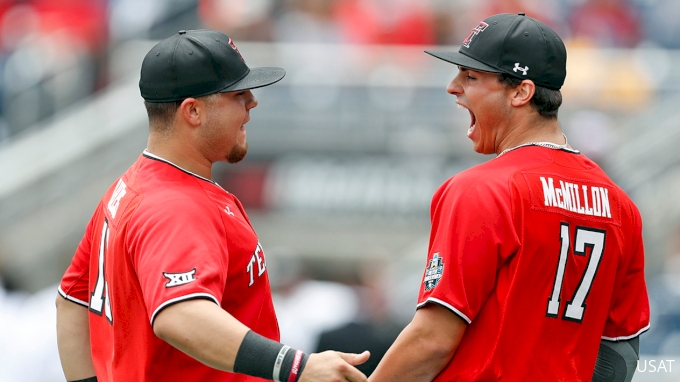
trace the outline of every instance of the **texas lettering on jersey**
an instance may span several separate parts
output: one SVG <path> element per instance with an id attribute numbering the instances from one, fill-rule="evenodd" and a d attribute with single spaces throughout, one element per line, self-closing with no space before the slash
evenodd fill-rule
<path id="1" fill-rule="evenodd" d="M 182 301 L 201 299 L 213 302 L 255 332 L 278 342 L 279 334 L 262 247 L 237 198 L 215 183 L 184 170 L 145 151 L 126 172 L 109 187 L 92 218 L 59 287 L 60 294 L 65 298 L 89 308 L 89 324 L 92 347 L 92 357 L 96 373 L 104 381 L 178 380 L 241 381 L 257 379 L 213 369 L 188 356 L 155 335 L 153 328 L 155 318 L 167 307 Z M 125 352 L 117 351 L 119 344 L 125 348 Z M 243 273 L 247 266 L 252 274 Z"/>
<path id="2" fill-rule="evenodd" d="M 248 287 L 252 286 L 255 280 L 254 277 L 255 268 L 255 264 L 257 264 L 257 278 L 261 277 L 266 271 L 266 263 L 264 257 L 264 253 L 261 245 L 258 241 L 258 243 L 255 250 L 251 257 L 246 268 L 246 271 L 249 275 L 249 282 Z"/>

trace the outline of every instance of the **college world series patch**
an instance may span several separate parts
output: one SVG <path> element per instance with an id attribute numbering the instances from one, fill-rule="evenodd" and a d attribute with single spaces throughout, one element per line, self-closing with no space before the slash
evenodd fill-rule
<path id="1" fill-rule="evenodd" d="M 423 283 L 426 291 L 430 291 L 437 285 L 440 280 L 442 276 L 444 264 L 438 252 L 433 255 L 432 261 L 431 259 L 429 265 L 426 270 Z"/>

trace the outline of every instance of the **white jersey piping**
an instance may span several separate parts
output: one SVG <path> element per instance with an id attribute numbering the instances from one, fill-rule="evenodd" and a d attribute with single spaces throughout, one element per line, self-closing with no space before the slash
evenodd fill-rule
<path id="1" fill-rule="evenodd" d="M 221 188 L 223 188 L 219 184 L 214 181 L 187 170 L 163 158 L 153 154 L 149 152 L 145 149 L 143 152 L 143 155 L 151 159 L 154 159 L 168 164 L 188 174 L 203 180 L 211 183 Z"/>
<path id="2" fill-rule="evenodd" d="M 86 302 L 73 297 L 67 294 L 62 290 L 60 286 L 58 288 L 58 293 L 64 298 L 70 301 L 86 307 L 89 307 L 89 304 Z"/>
<path id="3" fill-rule="evenodd" d="M 416 308 L 418 309 L 422 307 L 428 303 L 435 303 L 444 307 L 452 311 L 452 312 L 460 317 L 470 325 L 471 321 L 467 316 L 451 305 L 443 301 L 436 298 L 431 297 L 419 304 L 418 304 Z"/>
<path id="4" fill-rule="evenodd" d="M 649 329 L 651 325 L 652 324 L 646 324 L 648 325 L 641 329 L 639 331 L 632 335 L 627 336 L 611 337 L 602 336 L 601 339 L 609 341 L 619 341 L 628 340 L 634 338 L 638 336 Z"/>
<path id="5" fill-rule="evenodd" d="M 158 313 L 163 309 L 172 304 L 187 300 L 198 299 L 208 299 L 214 302 L 219 306 L 220 305 L 217 299 L 213 296 L 207 293 L 196 293 L 177 297 L 166 301 L 156 308 L 151 317 L 150 322 L 152 326 L 155 318 Z"/>

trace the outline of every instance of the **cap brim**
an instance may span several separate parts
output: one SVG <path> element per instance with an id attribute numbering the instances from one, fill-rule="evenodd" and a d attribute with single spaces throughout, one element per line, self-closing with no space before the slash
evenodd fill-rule
<path id="1" fill-rule="evenodd" d="M 284 69 L 277 67 L 259 67 L 255 68 L 251 68 L 248 74 L 240 80 L 233 84 L 219 91 L 220 92 L 231 92 L 259 88 L 273 84 L 283 79 L 286 73 Z"/>
<path id="2" fill-rule="evenodd" d="M 490 72 L 497 73 L 503 72 L 500 70 L 480 62 L 474 59 L 459 52 L 438 52 L 424 51 L 428 54 L 440 59 L 448 62 L 454 64 L 480 71 Z"/>

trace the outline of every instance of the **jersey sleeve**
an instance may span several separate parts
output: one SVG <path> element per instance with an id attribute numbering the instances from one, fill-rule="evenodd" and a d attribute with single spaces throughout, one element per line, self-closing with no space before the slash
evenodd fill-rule
<path id="1" fill-rule="evenodd" d="M 184 196 L 179 196 L 175 193 L 167 198 L 157 198 L 153 203 L 141 204 L 130 224 L 128 235 L 128 248 L 133 257 L 132 261 L 139 280 L 149 319 L 152 324 L 158 313 L 163 309 L 175 303 L 193 299 L 208 299 L 220 305 L 226 280 L 228 256 L 225 228 L 218 211 L 210 201 Z"/>
<path id="2" fill-rule="evenodd" d="M 87 307 L 89 306 L 89 267 L 92 237 L 95 216 L 92 217 L 87 226 L 84 234 L 76 250 L 71 263 L 64 275 L 58 288 L 58 293 L 66 299 L 80 305 Z"/>
<path id="3" fill-rule="evenodd" d="M 519 240 L 513 222 L 510 194 L 501 188 L 494 191 L 487 182 L 475 181 L 471 185 L 458 182 L 453 178 L 436 192 L 433 198 L 431 212 L 432 224 L 428 254 L 428 260 L 420 287 L 418 302 L 418 309 L 429 303 L 435 303 L 446 307 L 468 323 L 474 320 L 495 285 L 496 271 L 519 247 Z"/>
<path id="4" fill-rule="evenodd" d="M 612 300 L 602 338 L 610 341 L 619 341 L 634 338 L 650 328 L 650 307 L 644 273 L 644 250 L 641 223 L 635 229 L 633 248 L 629 263 L 622 276 L 616 283 Z"/>

